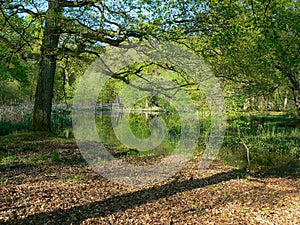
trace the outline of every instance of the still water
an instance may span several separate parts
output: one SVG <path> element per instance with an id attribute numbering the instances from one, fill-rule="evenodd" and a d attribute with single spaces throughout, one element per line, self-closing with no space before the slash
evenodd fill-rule
<path id="1" fill-rule="evenodd" d="M 185 143 L 185 149 L 192 148 L 195 150 L 200 150 L 204 145 L 205 137 L 208 135 L 209 129 L 201 124 L 199 122 L 197 115 L 189 115 L 184 117 L 184 118 L 177 113 L 134 111 L 135 112 L 102 111 L 96 114 L 96 126 L 99 137 L 102 143 L 106 146 L 116 147 L 120 151 L 126 149 L 135 149 L 144 154 L 156 154 L 167 155 L 172 153 L 175 149 L 179 147 L 181 143 Z"/>

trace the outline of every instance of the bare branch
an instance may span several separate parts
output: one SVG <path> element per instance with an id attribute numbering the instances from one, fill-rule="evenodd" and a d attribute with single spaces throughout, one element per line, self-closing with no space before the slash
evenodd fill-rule
<path id="1" fill-rule="evenodd" d="M 266 14 L 269 6 L 271 2 L 271 0 L 269 0 L 266 5 L 264 12 L 264 19 L 266 16 Z"/>
<path id="2" fill-rule="evenodd" d="M 39 13 L 39 12 L 37 13 L 29 9 L 25 8 L 25 6 L 20 4 L 16 5 L 9 5 L 7 8 L 7 9 L 12 10 L 16 10 L 16 13 L 25 13 L 29 14 L 34 17 L 37 17 L 43 14 L 44 13 Z"/>

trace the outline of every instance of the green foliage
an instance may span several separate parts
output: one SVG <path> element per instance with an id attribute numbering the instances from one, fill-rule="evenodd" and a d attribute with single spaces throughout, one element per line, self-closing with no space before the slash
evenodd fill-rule
<path id="1" fill-rule="evenodd" d="M 144 139 L 150 136 L 151 133 L 150 128 L 150 118 L 148 118 L 143 114 L 130 114 L 129 117 L 129 123 L 132 131 L 135 136 L 141 139 Z"/>
<path id="2" fill-rule="evenodd" d="M 52 161 L 57 162 L 61 161 L 60 160 L 59 152 L 58 151 L 54 151 L 51 153 L 51 157 Z"/>
<path id="3" fill-rule="evenodd" d="M 70 117 L 71 111 L 72 110 L 62 107 L 57 107 L 52 110 L 52 119 L 51 117 L 52 123 L 52 130 L 57 133 L 63 132 L 66 129 L 72 126 L 71 115 Z"/>
<path id="4" fill-rule="evenodd" d="M 243 108 L 245 102 L 249 102 L 251 108 L 260 109 L 258 108 L 273 109 L 278 108 L 278 97 L 280 96 L 281 100 L 280 105 L 283 105 L 283 99 L 286 94 L 286 90 L 289 88 L 291 93 L 299 89 L 299 56 L 299 2 L 291 0 L 285 1 L 278 0 L 271 1 L 267 4 L 261 1 L 242 2 L 240 1 L 210 1 L 210 6 L 207 12 L 199 12 L 198 16 L 204 19 L 193 25 L 202 31 L 197 35 L 193 35 L 188 42 L 193 50 L 201 54 L 211 66 L 215 74 L 223 80 L 224 91 L 227 98 L 227 102 L 231 110 L 235 109 L 239 110 Z M 266 102 L 263 106 L 260 102 Z"/>
<path id="5" fill-rule="evenodd" d="M 246 150 L 242 141 L 245 143 L 250 150 L 251 169 L 258 170 L 263 170 L 285 166 L 292 165 L 295 161 L 299 160 L 300 130 L 297 126 L 297 120 L 296 120 L 285 115 L 256 115 L 256 114 L 249 116 L 244 113 L 231 117 L 229 121 L 226 135 L 224 140 L 223 147 L 220 152 L 220 158 L 232 165 L 238 165 L 243 168 L 246 167 Z"/>
<path id="6" fill-rule="evenodd" d="M 0 136 L 8 135 L 9 134 L 15 132 L 19 132 L 23 131 L 28 130 L 29 127 L 31 122 L 30 123 L 30 118 L 26 117 L 28 118 L 20 121 L 15 122 L 11 121 L 0 120 Z"/>
<path id="7" fill-rule="evenodd" d="M 4 9 L 3 3 L 1 3 L 0 26 L 0 80 L 0 104 L 14 104 L 31 101 L 35 86 L 35 78 L 37 73 L 36 66 L 37 63 L 36 58 L 36 47 L 38 36 L 38 30 L 37 21 L 30 19 L 30 16 L 21 16 L 17 14 L 9 15 L 12 12 Z"/>
<path id="8" fill-rule="evenodd" d="M 15 163 L 15 161 L 16 161 L 14 156 L 12 155 L 8 155 L 2 158 L 1 159 L 1 164 L 3 164 L 5 166 L 9 166 Z"/>
<path id="9" fill-rule="evenodd" d="M 4 179 L 5 178 L 0 178 L 0 186 L 3 186 L 8 184 L 9 183 L 9 179 L 8 178 Z M 4 196 L 4 198 L 5 198 L 5 197 Z"/>

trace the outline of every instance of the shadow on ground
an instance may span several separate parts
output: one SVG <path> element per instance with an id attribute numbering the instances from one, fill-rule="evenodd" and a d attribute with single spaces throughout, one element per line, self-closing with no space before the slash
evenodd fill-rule
<path id="1" fill-rule="evenodd" d="M 83 205 L 77 206 L 64 210 L 57 210 L 50 212 L 45 212 L 29 216 L 24 219 L 16 219 L 8 222 L 5 224 L 75 224 L 79 224 L 88 219 L 88 218 L 99 217 L 104 217 L 119 211 L 124 211 L 146 203 L 187 191 L 230 180 L 244 177 L 247 173 L 242 173 L 238 170 L 231 170 L 233 171 L 221 173 L 205 178 L 180 181 L 176 180 L 158 187 L 153 187 L 122 195 L 108 198 L 102 201 L 98 201 Z"/>

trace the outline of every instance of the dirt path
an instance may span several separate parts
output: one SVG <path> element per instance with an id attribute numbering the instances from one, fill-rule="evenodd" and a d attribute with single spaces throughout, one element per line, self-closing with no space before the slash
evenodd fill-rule
<path id="1" fill-rule="evenodd" d="M 281 224 L 285 225 L 300 224 L 300 183 L 299 178 L 290 176 L 249 175 L 233 168 L 225 166 L 218 162 L 214 163 L 209 169 L 199 174 L 197 167 L 197 160 L 193 160 L 181 171 L 172 178 L 156 185 L 139 188 L 133 188 L 110 182 L 94 172 L 82 161 L 73 141 L 55 140 L 51 137 L 41 139 L 41 137 L 31 138 L 27 136 L 14 141 L 1 139 L 0 150 L 8 155 L 14 157 L 11 163 L 2 160 L 0 167 L 1 178 L 0 195 L 0 224 L 141 224 Z"/>

